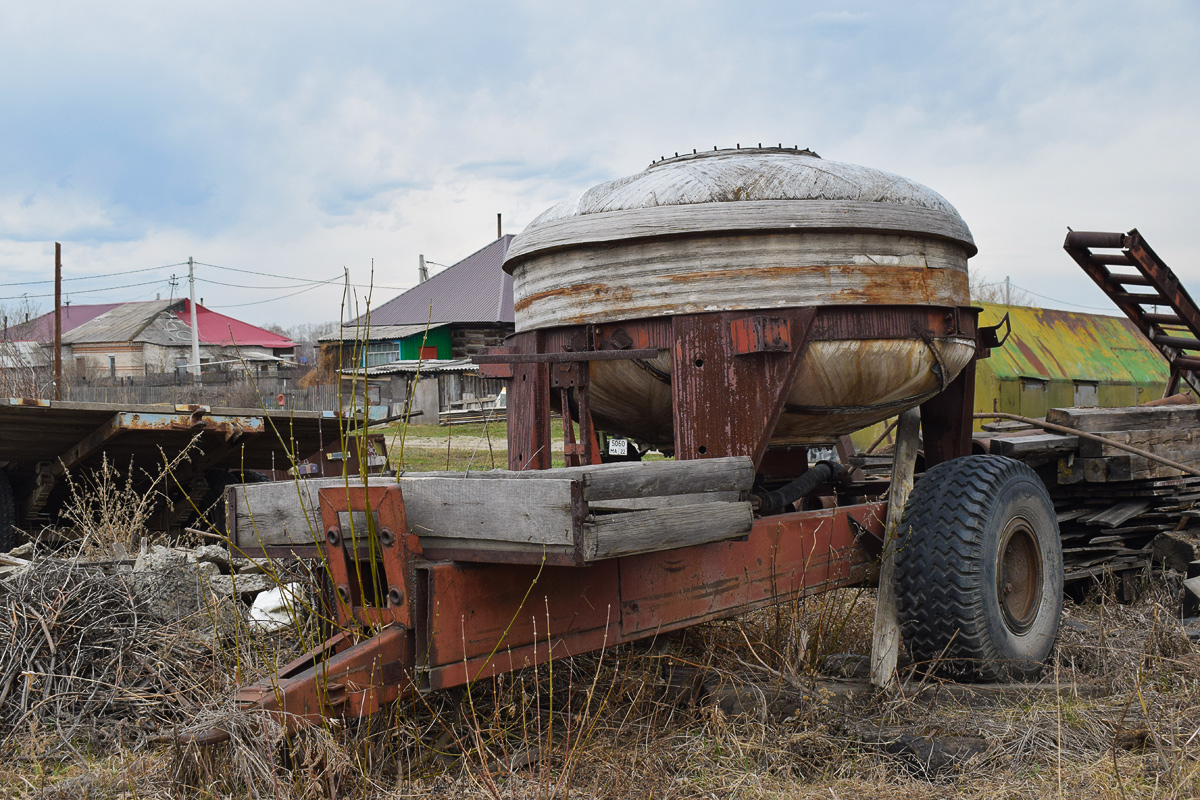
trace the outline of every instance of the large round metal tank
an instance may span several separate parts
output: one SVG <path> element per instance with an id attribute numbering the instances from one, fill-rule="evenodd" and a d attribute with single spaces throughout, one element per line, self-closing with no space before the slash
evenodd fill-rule
<path id="1" fill-rule="evenodd" d="M 718 311 L 794 307 L 960 307 L 968 305 L 967 259 L 977 252 L 968 228 L 951 204 L 926 186 L 876 169 L 824 160 L 809 151 L 770 148 L 714 151 L 660 160 L 636 175 L 603 183 L 542 213 L 511 244 L 504 268 L 513 275 L 517 332 Z M 968 364 L 974 352 L 974 337 L 951 330 L 935 336 L 913 324 L 912 330 L 885 338 L 852 335 L 810 341 L 770 444 L 820 444 L 887 418 L 936 394 Z M 671 359 L 666 353 L 646 362 L 596 361 L 591 366 L 591 411 L 599 428 L 662 446 L 672 443 Z"/>

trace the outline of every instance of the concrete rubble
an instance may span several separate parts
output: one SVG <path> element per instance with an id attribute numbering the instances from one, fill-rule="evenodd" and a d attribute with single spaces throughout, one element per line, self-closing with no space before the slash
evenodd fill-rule
<path id="1" fill-rule="evenodd" d="M 265 562 L 231 555 L 225 547 L 215 544 L 192 547 L 174 547 L 148 543 L 144 537 L 135 556 L 120 545 L 113 547 L 113 557 L 104 560 L 82 559 L 89 565 L 114 576 L 129 579 L 139 595 L 147 599 L 156 616 L 165 619 L 183 619 L 201 614 L 215 605 L 226 606 L 231 601 L 239 601 L 252 625 L 271 632 L 294 623 L 293 614 L 307 606 L 307 591 L 303 584 L 275 577 Z M 31 542 L 0 555 L 0 582 L 9 580 L 29 569 L 36 569 L 39 561 L 45 558 L 62 560 L 36 552 Z"/>

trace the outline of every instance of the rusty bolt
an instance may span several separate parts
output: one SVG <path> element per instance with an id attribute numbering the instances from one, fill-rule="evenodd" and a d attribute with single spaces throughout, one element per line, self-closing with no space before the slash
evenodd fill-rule
<path id="1" fill-rule="evenodd" d="M 350 593 L 349 586 L 345 584 L 340 584 L 337 588 L 338 595 L 344 603 L 349 603 L 350 599 Z"/>
<path id="2" fill-rule="evenodd" d="M 404 593 L 399 587 L 391 586 L 388 591 L 388 595 L 389 603 L 394 607 L 402 606 L 404 602 Z"/>
<path id="3" fill-rule="evenodd" d="M 396 540 L 394 533 L 388 528 L 384 527 L 380 529 L 380 540 L 384 547 L 391 547 L 395 544 Z"/>
<path id="4" fill-rule="evenodd" d="M 339 529 L 331 527 L 327 530 L 326 535 L 327 541 L 329 545 L 335 547 L 339 545 L 341 541 L 341 534 Z"/>

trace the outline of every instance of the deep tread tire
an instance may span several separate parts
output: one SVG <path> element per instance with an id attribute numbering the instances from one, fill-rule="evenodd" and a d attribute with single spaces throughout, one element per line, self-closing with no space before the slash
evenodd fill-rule
<path id="1" fill-rule="evenodd" d="M 911 492 L 899 528 L 895 583 L 902 633 L 915 662 L 935 665 L 941 672 L 990 680 L 1019 680 L 1036 676 L 1055 644 L 1062 608 L 1063 579 L 1061 545 L 1055 511 L 1044 484 L 1026 464 L 1005 457 L 975 455 L 944 462 L 928 470 Z M 1000 552 L 1002 541 L 1013 545 L 1028 558 L 1014 560 L 1012 546 Z M 1028 587 L 1028 594 L 1012 595 L 1012 585 Z M 1038 560 L 1038 569 L 1024 572 L 1018 568 Z M 1033 579 L 1012 578 L 1033 573 Z"/>
<path id="2" fill-rule="evenodd" d="M 9 479 L 4 470 L 0 469 L 0 552 L 8 552 L 16 545 L 16 533 L 15 524 L 16 518 L 14 497 Z"/>

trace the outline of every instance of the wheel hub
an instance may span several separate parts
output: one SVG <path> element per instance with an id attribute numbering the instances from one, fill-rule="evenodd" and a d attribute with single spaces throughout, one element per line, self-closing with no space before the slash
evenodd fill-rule
<path id="1" fill-rule="evenodd" d="M 1008 524 L 1001 538 L 998 556 L 997 586 L 1000 605 L 1006 626 L 1015 633 L 1020 634 L 1029 630 L 1035 619 L 1042 600 L 1043 577 L 1041 552 L 1034 532 L 1030 524 L 1024 518 L 1014 517 Z"/>

